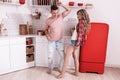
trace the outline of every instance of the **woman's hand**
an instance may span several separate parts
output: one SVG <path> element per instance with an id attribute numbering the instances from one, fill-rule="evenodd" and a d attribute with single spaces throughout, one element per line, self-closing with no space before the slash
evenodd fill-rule
<path id="1" fill-rule="evenodd" d="M 74 46 L 74 49 L 78 49 L 78 46 Z"/>
<path id="2" fill-rule="evenodd" d="M 86 31 L 86 34 L 89 34 L 91 29 L 91 25 Z"/>

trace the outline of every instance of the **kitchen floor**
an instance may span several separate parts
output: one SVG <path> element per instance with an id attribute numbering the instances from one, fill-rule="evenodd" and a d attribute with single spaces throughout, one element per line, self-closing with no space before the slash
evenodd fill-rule
<path id="1" fill-rule="evenodd" d="M 31 68 L 30 68 L 14 72 L 2 75 L 0 75 L 0 80 L 59 80 L 55 77 L 60 73 L 58 72 L 55 70 L 54 69 L 51 75 L 46 73 L 47 69 L 48 68 L 38 67 L 33 67 Z M 120 80 L 120 68 L 107 68 L 109 67 L 105 68 L 105 70 L 104 74 L 88 73 L 79 73 L 79 76 L 77 77 L 71 74 L 74 70 L 69 70 L 71 69 L 67 70 L 67 71 L 64 78 L 58 79 L 61 80 Z"/>

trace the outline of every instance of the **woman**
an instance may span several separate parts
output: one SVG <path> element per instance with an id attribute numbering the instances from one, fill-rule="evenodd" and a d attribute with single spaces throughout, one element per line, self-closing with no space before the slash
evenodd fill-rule
<path id="1" fill-rule="evenodd" d="M 86 33 L 88 33 L 90 29 L 90 21 L 89 16 L 85 9 L 81 9 L 77 11 L 77 17 L 79 22 L 78 23 L 76 26 L 76 27 L 72 36 L 71 43 L 71 45 L 67 47 L 66 51 L 65 58 L 62 69 L 61 73 L 56 77 L 58 78 L 62 78 L 65 74 L 66 66 L 67 68 L 69 58 L 71 54 L 72 53 L 74 61 L 75 69 L 74 75 L 78 76 L 79 72 L 79 63 L 77 53 L 78 47 L 84 45 L 87 38 Z M 75 33 L 76 30 L 76 35 Z"/>

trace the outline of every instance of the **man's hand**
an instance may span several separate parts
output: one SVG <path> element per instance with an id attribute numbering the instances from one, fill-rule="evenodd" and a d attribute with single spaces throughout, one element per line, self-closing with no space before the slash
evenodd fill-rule
<path id="1" fill-rule="evenodd" d="M 45 35 L 49 34 L 48 33 L 48 29 L 45 30 Z"/>
<path id="2" fill-rule="evenodd" d="M 63 13 L 63 17 L 67 16 L 71 11 L 70 8 L 69 8 L 60 2 L 55 3 L 59 6 L 63 7 L 65 10 Z"/>
<path id="3" fill-rule="evenodd" d="M 49 35 L 47 33 L 46 36 L 47 40 L 51 40 Z"/>
<path id="4" fill-rule="evenodd" d="M 55 3 L 59 6 L 61 6 L 63 4 L 60 2 Z"/>

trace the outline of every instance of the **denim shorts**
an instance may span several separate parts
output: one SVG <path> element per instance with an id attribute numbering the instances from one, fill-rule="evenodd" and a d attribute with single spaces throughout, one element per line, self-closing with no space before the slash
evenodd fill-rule
<path id="1" fill-rule="evenodd" d="M 71 40 L 71 44 L 69 45 L 74 46 L 75 46 L 76 42 L 76 40 Z"/>

